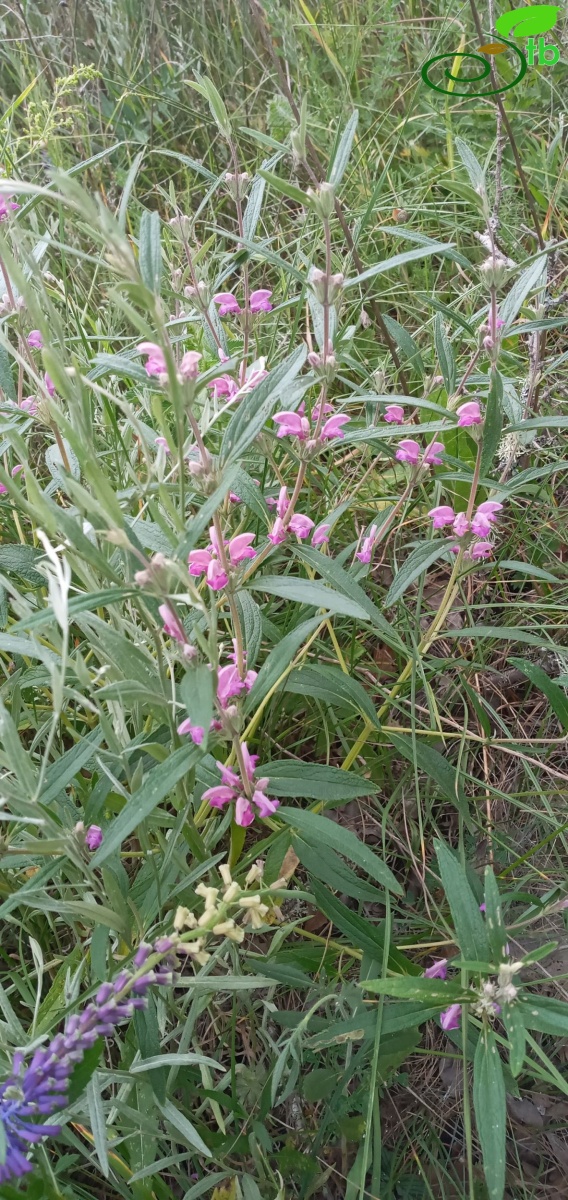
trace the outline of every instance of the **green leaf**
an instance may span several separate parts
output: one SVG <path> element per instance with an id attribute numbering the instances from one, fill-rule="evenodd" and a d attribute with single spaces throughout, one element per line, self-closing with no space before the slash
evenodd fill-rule
<path id="1" fill-rule="evenodd" d="M 360 621 L 369 621 L 369 616 L 363 607 L 348 597 L 318 582 L 289 576 L 260 576 L 249 585 L 252 590 L 258 590 L 277 597 L 302 604 L 311 605 L 335 613 L 355 618 Z"/>
<path id="2" fill-rule="evenodd" d="M 98 867 L 120 847 L 122 843 L 154 810 L 159 803 L 168 796 L 177 784 L 198 760 L 201 752 L 194 744 L 177 749 L 164 761 L 151 770 L 141 787 L 130 796 L 123 809 L 110 825 L 105 833 L 104 841 L 91 860 L 91 868 Z"/>
<path id="3" fill-rule="evenodd" d="M 0 743 L 3 749 L 6 764 L 24 790 L 30 800 L 34 796 L 36 788 L 36 771 L 31 758 L 24 748 L 20 740 L 16 726 L 11 716 L 0 699 Z"/>
<path id="4" fill-rule="evenodd" d="M 456 373 L 455 359 L 452 347 L 446 332 L 444 322 L 440 313 L 438 311 L 435 318 L 435 339 L 436 351 L 440 367 L 448 396 L 452 395 L 455 389 Z"/>
<path id="5" fill-rule="evenodd" d="M 501 560 L 499 564 L 500 570 L 510 570 L 524 575 L 530 578 L 541 579 L 548 582 L 557 583 L 561 582 L 558 578 L 549 572 L 532 564 L 515 560 Z"/>
<path id="6" fill-rule="evenodd" d="M 349 572 L 345 570 L 333 559 L 314 548 L 302 545 L 294 548 L 294 554 L 303 562 L 312 568 L 340 592 L 349 597 L 361 606 L 367 614 L 367 618 L 374 626 L 387 645 L 406 655 L 405 646 L 389 622 Z"/>
<path id="7" fill-rule="evenodd" d="M 225 430 L 222 441 L 220 456 L 222 461 L 227 462 L 240 458 L 255 439 L 274 410 L 284 391 L 298 374 L 304 364 L 307 352 L 306 346 L 303 344 L 298 347 L 247 395 L 240 402 Z"/>
<path id="8" fill-rule="evenodd" d="M 287 759 L 274 761 L 257 768 L 261 776 L 268 775 L 270 781 L 269 792 L 275 796 L 318 800 L 335 805 L 363 796 L 374 794 L 378 789 L 376 785 L 354 774 L 336 767 Z M 295 809 L 289 811 L 295 814 Z"/>
<path id="9" fill-rule="evenodd" d="M 361 901 L 380 903 L 384 902 L 384 894 L 377 888 L 358 877 L 333 850 L 322 845 L 316 847 L 299 838 L 292 838 L 292 847 L 299 859 L 310 875 L 345 895 Z"/>
<path id="10" fill-rule="evenodd" d="M 474 994 L 457 981 L 448 981 L 403 975 L 360 982 L 358 986 L 375 994 L 391 996 L 400 999 L 405 999 L 421 1001 L 430 1007 L 437 1006 L 443 1008 L 453 1003 L 462 1002 L 466 1003 L 475 998 Z"/>
<path id="11" fill-rule="evenodd" d="M 568 698 L 562 688 L 550 678 L 542 668 L 529 660 L 513 657 L 508 660 L 527 677 L 547 698 L 553 710 L 564 730 L 568 729 Z"/>
<path id="12" fill-rule="evenodd" d="M 374 705 L 361 683 L 338 668 L 323 666 L 316 664 L 307 664 L 291 672 L 286 682 L 285 690 L 296 694 L 309 696 L 323 700 L 327 704 L 351 708 L 365 715 L 376 728 L 380 728 Z"/>
<path id="13" fill-rule="evenodd" d="M 4 346 L 0 344 L 0 388 L 4 393 L 6 397 L 14 403 L 17 403 L 17 392 L 12 373 L 12 361 Z"/>
<path id="14" fill-rule="evenodd" d="M 355 109 L 348 121 L 343 132 L 332 161 L 331 168 L 329 174 L 329 181 L 336 190 L 339 187 L 350 158 L 353 143 L 358 123 L 358 110 Z"/>
<path id="15" fill-rule="evenodd" d="M 317 616 L 299 624 L 272 649 L 262 665 L 257 678 L 244 703 L 244 710 L 246 714 L 256 709 L 268 693 L 289 670 L 294 657 L 299 649 L 310 637 L 321 623 L 321 617 Z"/>
<path id="16" fill-rule="evenodd" d="M 494 1033 L 484 1025 L 479 1037 L 474 1057 L 473 1078 L 473 1098 L 478 1134 L 481 1146 L 486 1186 L 490 1200 L 502 1200 L 505 1182 L 506 1097 L 503 1070 Z"/>
<path id="17" fill-rule="evenodd" d="M 543 416 L 531 418 L 512 424 L 507 427 L 507 432 L 522 432 L 526 430 L 537 429 L 551 429 L 564 428 L 568 426 L 568 416 L 557 416 L 543 415 Z M 528 471 L 525 475 L 528 475 Z"/>
<path id="18" fill-rule="evenodd" d="M 68 1104 L 74 1104 L 79 1098 L 87 1086 L 98 1066 L 105 1045 L 104 1038 L 99 1037 L 95 1043 L 85 1051 L 82 1060 L 75 1065 L 70 1076 L 68 1092 Z"/>
<path id="19" fill-rule="evenodd" d="M 398 322 L 394 318 L 390 317 L 385 312 L 383 319 L 391 336 L 399 349 L 403 358 L 407 360 L 412 367 L 422 375 L 424 371 L 424 367 L 419 348 L 416 342 L 409 332 Z"/>
<path id="20" fill-rule="evenodd" d="M 525 1026 L 523 1020 L 523 1007 L 518 1003 L 502 1004 L 501 1019 L 505 1027 L 509 1043 L 509 1063 L 512 1075 L 516 1078 L 522 1070 L 525 1056 L 526 1036 Z"/>
<path id="21" fill-rule="evenodd" d="M 101 1090 L 96 1081 L 96 1072 L 94 1072 L 87 1085 L 86 1092 L 86 1097 L 90 1126 L 93 1136 L 94 1145 L 100 1168 L 105 1178 L 109 1178 L 108 1146 L 107 1141 L 106 1122 L 102 1099 Z"/>
<path id="22" fill-rule="evenodd" d="M 441 538 L 421 542 L 410 554 L 396 575 L 390 587 L 384 602 L 386 608 L 394 605 L 402 596 L 409 586 L 425 572 L 436 561 L 443 555 L 448 553 L 450 539 Z"/>
<path id="23" fill-rule="evenodd" d="M 443 243 L 431 242 L 426 246 L 418 247 L 413 250 L 403 252 L 380 262 L 367 269 L 360 274 L 344 281 L 344 289 L 358 285 L 375 276 L 414 261 L 453 249 L 453 243 Z"/>
<path id="24" fill-rule="evenodd" d="M 485 871 L 485 926 L 491 951 L 492 961 L 498 965 L 506 958 L 506 950 L 507 936 L 503 921 L 498 885 L 492 867 L 488 865 Z"/>
<path id="25" fill-rule="evenodd" d="M 539 995 L 537 999 L 528 999 L 524 996 L 520 1003 L 523 1022 L 526 1028 L 552 1035 L 555 1039 L 568 1037 L 568 1004 L 557 1000 Z"/>
<path id="26" fill-rule="evenodd" d="M 546 4 L 521 6 L 517 9 L 507 11 L 499 16 L 495 22 L 495 30 L 505 38 L 509 33 L 516 37 L 521 37 L 544 34 L 555 26 L 560 6 Z"/>
<path id="27" fill-rule="evenodd" d="M 281 194 L 286 196 L 302 206 L 305 207 L 309 205 L 309 199 L 305 192 L 291 183 L 287 180 L 280 177 L 273 172 L 260 167 L 258 174 L 276 191 Z"/>
<path id="28" fill-rule="evenodd" d="M 470 638 L 492 638 L 500 640 L 516 641 L 540 647 L 551 648 L 551 640 L 543 635 L 539 636 L 517 627 L 477 625 L 477 626 L 465 627 L 459 630 L 446 629 L 443 637 L 457 637 L 461 639 Z"/>
<path id="29" fill-rule="evenodd" d="M 501 439 L 503 420 L 503 378 L 497 370 L 493 370 L 490 388 L 487 401 L 483 433 L 483 440 L 480 471 L 482 477 L 489 474 L 493 460 Z"/>
<path id="30" fill-rule="evenodd" d="M 244 646 L 247 657 L 247 666 L 250 670 L 255 667 L 262 640 L 262 623 L 261 610 L 248 591 L 243 590 L 235 594 L 235 598 L 243 634 Z"/>
<path id="31" fill-rule="evenodd" d="M 157 211 L 144 210 L 141 217 L 139 237 L 139 266 L 142 279 L 146 287 L 157 296 L 160 291 L 162 261 L 161 248 L 161 227 L 160 216 Z"/>
<path id="32" fill-rule="evenodd" d="M 166 1100 L 162 1103 L 155 1097 L 155 1102 L 163 1116 L 181 1136 L 181 1143 L 192 1148 L 205 1157 L 210 1158 L 212 1154 L 193 1125 L 184 1114 L 177 1109 L 170 1101 Z"/>
<path id="33" fill-rule="evenodd" d="M 204 736 L 201 744 L 202 750 L 206 749 L 210 725 L 213 716 L 214 700 L 213 677 L 212 672 L 207 664 L 203 663 L 188 668 L 180 682 L 180 696 L 185 708 L 187 716 L 193 725 L 203 728 Z"/>
<path id="34" fill-rule="evenodd" d="M 440 840 L 435 840 L 434 845 L 443 885 L 453 918 L 457 941 L 463 957 L 474 961 L 485 962 L 490 961 L 490 950 L 485 925 L 476 900 L 469 884 L 465 871 L 449 849 Z"/>
<path id="35" fill-rule="evenodd" d="M 185 559 L 205 530 L 210 525 L 215 513 L 228 493 L 232 489 L 238 474 L 238 467 L 234 464 L 224 471 L 218 486 L 214 492 L 203 502 L 196 515 L 188 522 L 186 534 L 176 549 L 176 557 Z"/>
<path id="36" fill-rule="evenodd" d="M 217 89 L 209 77 L 201 76 L 196 73 L 196 81 L 188 81 L 190 87 L 197 91 L 207 99 L 211 113 L 220 131 L 226 139 L 231 137 L 231 126 L 225 105 Z"/>
<path id="37" fill-rule="evenodd" d="M 316 850 L 322 845 L 345 857 L 367 872 L 368 875 L 382 886 L 399 895 L 403 895 L 403 889 L 385 863 L 363 842 L 349 829 L 336 823 L 330 819 L 305 810 L 280 807 L 277 815 L 288 825 L 298 830 L 304 839 Z M 340 772 L 348 777 L 348 773 Z"/>
<path id="38" fill-rule="evenodd" d="M 375 925 L 367 918 L 363 918 L 344 905 L 326 888 L 314 880 L 311 889 L 318 907 L 348 939 L 350 945 L 358 947 L 371 956 L 374 961 L 381 963 L 383 959 L 386 923 L 382 922 L 380 926 Z M 413 975 L 419 973 L 419 969 L 399 949 L 389 945 L 388 966 L 390 970 Z"/>
<path id="39" fill-rule="evenodd" d="M 466 141 L 458 136 L 455 139 L 455 145 L 462 162 L 466 169 L 473 188 L 480 193 L 485 191 L 485 173 L 475 154 Z"/>
<path id="40" fill-rule="evenodd" d="M 15 544 L 2 544 L 0 548 L 0 570 L 10 574 L 15 574 L 20 576 L 35 587 L 46 587 L 46 577 L 35 569 L 35 564 L 44 557 L 43 551 L 31 546 Z"/>
<path id="41" fill-rule="evenodd" d="M 419 769 L 425 773 L 436 783 L 440 790 L 461 813 L 468 827 L 472 828 L 466 797 L 460 784 L 458 775 L 454 767 L 434 748 L 424 744 L 418 739 L 414 743 L 411 737 L 396 733 L 388 733 L 389 740 L 409 762 L 416 764 Z"/>
<path id="42" fill-rule="evenodd" d="M 500 306 L 500 317 L 504 322 L 503 337 L 507 336 L 509 327 L 511 326 L 528 295 L 534 290 L 542 287 L 546 278 L 546 274 L 548 259 L 547 255 L 540 255 L 525 269 L 516 281 Z"/>

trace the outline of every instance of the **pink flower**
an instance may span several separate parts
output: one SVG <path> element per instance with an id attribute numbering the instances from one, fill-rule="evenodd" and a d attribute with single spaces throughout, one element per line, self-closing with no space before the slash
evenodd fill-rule
<path id="1" fill-rule="evenodd" d="M 469 522 L 467 519 L 466 513 L 462 512 L 457 515 L 453 524 L 453 530 L 456 535 L 460 537 L 467 533 L 470 527 Z"/>
<path id="2" fill-rule="evenodd" d="M 103 840 L 103 836 L 102 829 L 96 825 L 90 825 L 85 834 L 85 843 L 89 850 L 93 851 L 99 848 Z"/>
<path id="3" fill-rule="evenodd" d="M 266 496 L 265 500 L 267 507 L 271 509 L 277 507 L 277 499 L 272 496 Z"/>
<path id="4" fill-rule="evenodd" d="M 202 744 L 205 734 L 204 727 L 193 725 L 190 719 L 186 717 L 177 728 L 177 731 L 179 735 L 189 734 L 193 742 L 198 745 Z"/>
<path id="5" fill-rule="evenodd" d="M 364 563 L 370 563 L 373 550 L 377 534 L 377 526 L 373 525 L 370 530 L 369 534 L 364 538 L 361 550 L 357 552 L 355 557 L 360 561 Z"/>
<path id="6" fill-rule="evenodd" d="M 502 510 L 503 506 L 501 503 L 491 500 L 487 500 L 477 506 L 477 512 L 485 515 L 490 521 L 494 521 L 498 512 Z"/>
<path id="7" fill-rule="evenodd" d="M 432 519 L 434 529 L 438 529 L 450 524 L 455 520 L 455 514 L 453 508 L 447 505 L 441 505 L 430 510 L 428 514 Z"/>
<path id="8" fill-rule="evenodd" d="M 443 443 L 435 442 L 427 448 L 424 457 L 424 463 L 430 465 L 439 465 L 443 461 L 440 455 L 444 451 L 444 447 Z"/>
<path id="9" fill-rule="evenodd" d="M 440 1023 L 443 1030 L 448 1031 L 459 1029 L 460 1025 L 461 1011 L 461 1005 L 456 1003 L 451 1005 L 440 1014 Z"/>
<path id="10" fill-rule="evenodd" d="M 345 414 L 335 414 L 327 420 L 323 426 L 320 437 L 325 440 L 327 439 L 338 438 L 343 439 L 344 435 L 342 428 L 343 425 L 349 422 L 351 418 Z"/>
<path id="11" fill-rule="evenodd" d="M 38 409 L 37 399 L 33 396 L 21 399 L 19 406 L 21 410 L 26 412 L 30 415 L 36 416 Z"/>
<path id="12" fill-rule="evenodd" d="M 41 349 L 43 346 L 43 340 L 42 336 L 41 331 L 37 330 L 32 330 L 27 337 L 27 343 L 30 348 L 37 349 Z"/>
<path id="13" fill-rule="evenodd" d="M 214 379 L 208 386 L 212 388 L 214 398 L 217 399 L 226 396 L 230 398 L 234 396 L 238 390 L 237 384 L 230 376 L 225 374 Z"/>
<path id="14" fill-rule="evenodd" d="M 195 380 L 198 375 L 198 365 L 202 355 L 195 351 L 187 351 L 183 356 L 180 365 L 180 374 L 184 380 Z"/>
<path id="15" fill-rule="evenodd" d="M 259 811 L 258 815 L 262 818 L 268 817 L 275 812 L 279 805 L 279 801 L 271 799 L 261 790 L 255 789 L 252 798 L 254 804 L 258 807 Z"/>
<path id="16" fill-rule="evenodd" d="M 315 547 L 329 542 L 329 537 L 328 532 L 330 528 L 330 524 L 323 524 L 316 528 L 311 539 L 311 544 Z"/>
<path id="17" fill-rule="evenodd" d="M 217 675 L 217 697 L 221 707 L 226 708 L 230 699 L 250 690 L 257 677 L 257 671 L 248 671 L 244 679 L 241 678 L 235 665 L 230 664 L 218 669 Z"/>
<path id="18" fill-rule="evenodd" d="M 458 427 L 466 427 L 483 423 L 483 417 L 478 403 L 474 401 L 470 401 L 458 407 L 457 412 L 459 418 L 457 423 Z"/>
<path id="19" fill-rule="evenodd" d="M 470 556 L 473 560 L 489 558 L 492 555 L 493 547 L 491 543 L 486 541 L 481 541 L 474 544 L 469 551 Z"/>
<path id="20" fill-rule="evenodd" d="M 155 438 L 155 446 L 161 447 L 165 449 L 166 453 L 171 454 L 171 450 L 167 441 L 165 437 L 159 436 Z"/>
<path id="21" fill-rule="evenodd" d="M 226 586 L 228 582 L 228 576 L 219 562 L 216 558 L 212 558 L 206 570 L 206 579 L 209 586 L 214 591 L 220 590 Z"/>
<path id="22" fill-rule="evenodd" d="M 236 824 L 242 827 L 247 827 L 254 822 L 254 811 L 248 798 L 243 795 L 238 795 L 235 806 L 235 820 Z"/>
<path id="23" fill-rule="evenodd" d="M 472 531 L 476 536 L 485 537 L 491 530 L 491 521 L 489 516 L 482 512 L 477 511 L 474 515 L 471 524 Z"/>
<path id="24" fill-rule="evenodd" d="M 55 386 L 51 378 L 47 372 L 44 375 L 44 384 L 47 391 L 50 397 L 54 396 L 56 391 Z"/>
<path id="25" fill-rule="evenodd" d="M 264 793 L 269 781 L 266 777 L 255 781 L 254 777 L 258 756 L 249 754 L 247 745 L 244 741 L 241 745 L 241 755 L 247 782 L 254 784 L 252 798 L 245 794 L 243 780 L 232 770 L 219 762 L 216 764 L 221 774 L 223 783 L 205 791 L 202 799 L 208 800 L 211 805 L 219 808 L 230 802 L 235 801 L 235 820 L 237 824 L 246 827 L 254 820 L 256 807 L 261 818 L 272 814 L 279 805 L 279 801 L 271 799 Z"/>
<path id="26" fill-rule="evenodd" d="M 24 470 L 23 464 L 17 464 L 12 468 L 11 473 L 12 478 L 16 477 L 20 473 Z"/>
<path id="27" fill-rule="evenodd" d="M 251 313 L 270 312 L 273 306 L 269 303 L 273 291 L 265 289 L 257 289 L 251 293 L 250 298 L 249 305 Z"/>
<path id="28" fill-rule="evenodd" d="M 212 559 L 212 554 L 207 550 L 203 549 L 190 551 L 188 558 L 189 568 L 189 574 L 194 577 L 202 575 L 207 569 Z"/>
<path id="29" fill-rule="evenodd" d="M 314 521 L 305 515 L 297 513 L 293 516 L 289 523 L 288 527 L 291 532 L 294 533 L 302 540 L 308 537 L 314 525 Z"/>
<path id="30" fill-rule="evenodd" d="M 283 521 L 280 517 L 277 517 L 272 529 L 268 534 L 268 538 L 272 543 L 273 545 L 277 545 L 285 541 L 286 537 L 286 530 Z"/>
<path id="31" fill-rule="evenodd" d="M 238 504 L 242 503 L 242 498 L 235 493 L 231 491 L 229 493 L 229 500 L 233 503 Z"/>
<path id="32" fill-rule="evenodd" d="M 423 972 L 424 978 L 434 979 L 438 978 L 442 979 L 446 979 L 447 973 L 447 958 L 437 960 Z"/>
<path id="33" fill-rule="evenodd" d="M 289 499 L 287 490 L 285 486 L 282 486 L 280 490 L 276 505 L 276 509 L 278 517 L 284 518 L 289 506 Z"/>
<path id="34" fill-rule="evenodd" d="M 137 346 L 137 350 L 140 354 L 148 356 L 145 365 L 146 372 L 149 377 L 167 375 L 167 363 L 162 349 L 158 344 L 151 342 L 142 342 Z"/>
<path id="35" fill-rule="evenodd" d="M 228 550 L 231 563 L 234 567 L 246 559 L 251 559 L 256 556 L 256 552 L 250 544 L 254 539 L 254 533 L 243 533 L 232 538 L 228 543 Z"/>
<path id="36" fill-rule="evenodd" d="M 307 418 L 295 412 L 287 411 L 282 411 L 275 414 L 272 419 L 279 426 L 277 435 L 278 439 L 287 436 L 294 436 L 303 441 L 310 435 L 310 424 Z"/>
<path id="37" fill-rule="evenodd" d="M 248 743 L 244 742 L 241 745 L 241 749 L 243 761 L 248 779 L 252 781 L 254 774 L 255 768 L 258 762 L 258 755 L 250 755 L 247 744 Z"/>
<path id="38" fill-rule="evenodd" d="M 234 294 L 230 293 L 218 293 L 214 295 L 213 299 L 215 303 L 219 305 L 219 315 L 224 316 L 228 314 L 237 315 L 242 311 Z"/>
<path id="39" fill-rule="evenodd" d="M 202 799 L 207 800 L 212 807 L 220 808 L 229 802 L 233 800 L 235 795 L 234 791 L 230 786 L 218 785 L 206 790 L 203 794 Z"/>
<path id="40" fill-rule="evenodd" d="M 7 487 L 4 483 L 0 483 L 0 495 L 4 495 L 8 492 L 8 488 Z"/>
<path id="41" fill-rule="evenodd" d="M 311 415 L 313 421 L 318 421 L 320 417 L 321 404 L 314 404 Z M 324 402 L 323 407 L 323 415 L 332 414 L 334 411 L 333 405 L 328 402 Z M 300 411 L 303 415 L 305 411 L 305 403 L 303 400 L 298 411 Z"/>
<path id="42" fill-rule="evenodd" d="M 164 629 L 164 633 L 171 637 L 179 643 L 183 645 L 186 643 L 187 639 L 184 627 L 176 614 L 167 603 L 160 605 L 158 610 L 163 622 Z"/>
<path id="43" fill-rule="evenodd" d="M 396 459 L 402 462 L 407 462 L 413 465 L 417 464 L 420 458 L 421 453 L 421 449 L 418 443 L 412 439 L 403 439 L 400 443 L 395 455 Z"/>
<path id="44" fill-rule="evenodd" d="M 392 404 L 386 407 L 384 415 L 384 420 L 388 423 L 393 423 L 399 425 L 404 424 L 404 415 L 405 417 L 403 406 Z"/>
<path id="45" fill-rule="evenodd" d="M 216 764 L 221 774 L 222 781 L 224 785 L 234 788 L 240 787 L 241 783 L 240 776 L 233 771 L 228 767 L 218 761 L 217 760 Z"/>
<path id="46" fill-rule="evenodd" d="M 10 212 L 18 210 L 20 206 L 8 198 L 14 193 L 2 193 L 0 196 L 0 222 L 6 220 L 10 214 Z"/>

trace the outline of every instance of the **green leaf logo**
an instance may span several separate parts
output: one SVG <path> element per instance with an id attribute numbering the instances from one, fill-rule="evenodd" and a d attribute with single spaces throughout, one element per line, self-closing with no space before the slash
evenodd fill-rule
<path id="1" fill-rule="evenodd" d="M 508 11 L 502 14 L 495 22 L 495 30 L 504 37 L 510 34 L 516 37 L 521 37 L 539 35 L 545 33 L 554 27 L 560 6 L 545 4 L 539 4 Z"/>

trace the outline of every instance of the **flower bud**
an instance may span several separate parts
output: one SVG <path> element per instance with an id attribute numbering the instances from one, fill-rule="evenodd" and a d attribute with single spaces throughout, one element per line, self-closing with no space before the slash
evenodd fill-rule
<path id="1" fill-rule="evenodd" d="M 487 259 L 481 265 L 479 269 L 482 281 L 485 282 L 488 288 L 493 287 L 499 289 L 507 279 L 508 273 L 507 259 L 492 256 Z"/>
<path id="2" fill-rule="evenodd" d="M 335 193 L 333 185 L 328 182 L 322 182 L 316 190 L 308 187 L 307 194 L 316 212 L 322 221 L 328 221 L 334 212 L 335 206 Z"/>

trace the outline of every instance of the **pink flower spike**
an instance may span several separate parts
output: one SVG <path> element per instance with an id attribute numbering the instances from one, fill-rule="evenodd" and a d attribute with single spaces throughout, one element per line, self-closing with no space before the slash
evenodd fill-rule
<path id="1" fill-rule="evenodd" d="M 279 426 L 277 434 L 278 439 L 287 436 L 294 436 L 303 441 L 309 436 L 310 430 L 310 425 L 308 419 L 295 412 L 287 411 L 281 411 L 273 416 L 273 421 Z"/>
<path id="2" fill-rule="evenodd" d="M 272 311 L 272 306 L 269 302 L 272 295 L 272 291 L 265 289 L 257 289 L 251 293 L 250 298 L 249 305 L 251 313 L 268 312 Z"/>
<path id="3" fill-rule="evenodd" d="M 452 523 L 455 518 L 455 514 L 453 508 L 447 505 L 441 505 L 430 510 L 428 514 L 432 519 L 434 529 L 438 529 Z"/>
<path id="4" fill-rule="evenodd" d="M 258 762 L 258 756 L 249 754 L 247 743 L 242 741 L 241 746 L 242 755 L 246 773 L 249 780 L 252 781 L 255 768 Z"/>
<path id="5" fill-rule="evenodd" d="M 103 836 L 102 829 L 96 825 L 90 825 L 85 834 L 85 843 L 89 850 L 93 851 L 99 848 L 103 840 Z"/>
<path id="6" fill-rule="evenodd" d="M 479 537 L 484 537 L 491 532 L 491 521 L 489 516 L 483 513 L 476 512 L 472 520 L 471 525 L 472 532 Z"/>
<path id="7" fill-rule="evenodd" d="M 181 644 L 184 644 L 187 640 L 185 631 L 178 617 L 168 604 L 161 604 L 158 610 L 163 623 L 165 633 Z"/>
<path id="8" fill-rule="evenodd" d="M 469 522 L 467 519 L 466 513 L 462 512 L 456 516 L 453 525 L 453 531 L 459 538 L 468 532 L 470 527 Z"/>
<path id="9" fill-rule="evenodd" d="M 285 486 L 282 486 L 280 490 L 276 506 L 277 516 L 283 518 L 286 514 L 289 505 L 289 499 L 287 490 Z"/>
<path id="10" fill-rule="evenodd" d="M 148 356 L 145 365 L 145 369 L 148 376 L 159 376 L 167 373 L 167 366 L 164 354 L 162 349 L 157 343 L 149 342 L 144 342 L 137 345 L 137 350 L 140 354 Z"/>
<path id="11" fill-rule="evenodd" d="M 314 521 L 305 515 L 303 514 L 295 514 L 289 523 L 288 529 L 302 540 L 308 537 L 314 525 Z"/>
<path id="12" fill-rule="evenodd" d="M 443 461 L 440 456 L 444 451 L 444 444 L 439 442 L 435 442 L 430 446 L 428 447 L 424 456 L 424 463 L 430 465 L 440 465 Z"/>
<path id="13" fill-rule="evenodd" d="M 323 427 L 320 435 L 323 440 L 335 438 L 343 439 L 344 437 L 342 426 L 350 422 L 351 418 L 345 414 L 335 414 L 326 421 Z"/>
<path id="14" fill-rule="evenodd" d="M 235 807 L 235 820 L 236 824 L 242 827 L 247 827 L 254 822 L 254 811 L 248 799 L 244 796 L 240 795 L 237 799 Z"/>
<path id="15" fill-rule="evenodd" d="M 449 1031 L 459 1029 L 460 1025 L 461 1011 L 461 1005 L 456 1003 L 451 1005 L 440 1014 L 440 1020 L 441 1028 L 445 1031 Z"/>
<path id="16" fill-rule="evenodd" d="M 278 545 L 285 541 L 287 533 L 281 518 L 277 517 L 272 529 L 267 535 L 269 540 L 271 541 L 273 545 Z"/>
<path id="17" fill-rule="evenodd" d="M 216 764 L 221 774 L 222 782 L 225 786 L 229 786 L 233 788 L 241 788 L 241 780 L 239 775 L 238 775 L 228 767 L 218 761 L 217 760 Z"/>
<path id="18" fill-rule="evenodd" d="M 56 391 L 55 386 L 51 378 L 47 372 L 44 375 L 44 381 L 45 387 L 50 397 L 54 396 Z"/>
<path id="19" fill-rule="evenodd" d="M 363 541 L 361 550 L 357 552 L 355 557 L 360 561 L 364 563 L 370 563 L 373 550 L 376 538 L 377 530 L 377 526 L 373 525 L 369 533 Z"/>
<path id="20" fill-rule="evenodd" d="M 188 351 L 183 356 L 180 365 L 180 374 L 184 380 L 195 380 L 198 375 L 198 365 L 202 356 L 199 352 L 193 351 Z"/>
<path id="21" fill-rule="evenodd" d="M 233 293 L 216 293 L 213 298 L 214 302 L 219 305 L 219 315 L 224 316 L 229 314 L 234 315 L 238 315 L 241 311 L 240 307 L 236 298 Z"/>
<path id="22" fill-rule="evenodd" d="M 235 381 L 228 375 L 221 375 L 214 379 L 208 386 L 212 388 L 214 398 L 217 399 L 226 396 L 230 398 L 236 394 L 238 387 Z"/>
<path id="23" fill-rule="evenodd" d="M 32 330 L 27 337 L 27 343 L 30 348 L 35 349 L 41 349 L 43 346 L 43 340 L 42 336 L 41 331 L 37 330 Z"/>
<path id="24" fill-rule="evenodd" d="M 330 528 L 330 524 L 323 524 L 315 529 L 311 541 L 312 546 L 316 547 L 329 542 L 329 537 L 328 532 Z"/>
<path id="25" fill-rule="evenodd" d="M 38 408 L 37 399 L 33 396 L 21 399 L 19 404 L 19 408 L 33 416 L 37 415 Z"/>
<path id="26" fill-rule="evenodd" d="M 440 979 L 446 979 L 447 975 L 447 958 L 442 958 L 444 959 L 437 960 L 429 967 L 423 973 L 424 978 L 433 979 L 439 978 Z"/>
<path id="27" fill-rule="evenodd" d="M 491 521 L 495 520 L 498 512 L 502 510 L 503 506 L 501 503 L 491 500 L 487 500 L 477 506 L 477 513 L 481 513 L 487 517 Z"/>
<path id="28" fill-rule="evenodd" d="M 412 465 L 416 465 L 420 459 L 421 449 L 418 443 L 412 439 L 403 439 L 400 443 L 395 455 L 396 459 L 402 462 L 407 462 Z"/>
<path id="29" fill-rule="evenodd" d="M 273 814 L 279 806 L 279 802 L 280 801 L 268 798 L 263 791 L 255 790 L 252 797 L 253 802 L 259 809 L 259 815 L 262 819 Z"/>
<path id="30" fill-rule="evenodd" d="M 247 559 L 251 559 L 256 556 L 256 552 L 252 547 L 250 543 L 254 540 L 255 533 L 243 533 L 232 538 L 228 544 L 229 557 L 232 565 L 235 566 Z"/>
<path id="31" fill-rule="evenodd" d="M 491 543 L 486 541 L 481 541 L 474 544 L 469 551 L 470 555 L 473 560 L 484 559 L 491 557 L 493 551 L 493 547 Z"/>
<path id="32" fill-rule="evenodd" d="M 202 575 L 208 568 L 212 560 L 212 556 L 210 552 L 206 550 L 198 550 L 190 551 L 188 558 L 189 570 L 189 574 L 194 577 Z"/>
<path id="33" fill-rule="evenodd" d="M 402 406 L 391 404 L 386 407 L 384 415 L 384 420 L 388 423 L 400 425 L 404 423 L 404 418 L 405 414 Z"/>
<path id="34" fill-rule="evenodd" d="M 213 591 L 218 591 L 225 587 L 228 581 L 228 577 L 217 559 L 212 558 L 207 568 L 206 575 L 206 579 L 209 586 Z"/>
<path id="35" fill-rule="evenodd" d="M 239 695 L 245 690 L 245 684 L 240 678 L 236 666 L 229 664 L 217 670 L 217 698 L 222 708 L 226 708 L 230 699 Z"/>
<path id="36" fill-rule="evenodd" d="M 206 790 L 203 794 L 202 799 L 209 802 L 210 806 L 220 808 L 234 799 L 235 794 L 232 788 L 224 785 L 218 785 Z"/>
<path id="37" fill-rule="evenodd" d="M 203 741 L 205 733 L 203 727 L 199 726 L 193 725 L 190 719 L 187 718 L 177 727 L 177 731 L 180 736 L 188 733 L 195 745 L 201 745 Z"/>
<path id="38" fill-rule="evenodd" d="M 483 423 L 483 416 L 479 405 L 476 401 L 472 401 L 463 404 L 457 408 L 458 421 L 457 423 L 458 427 L 466 427 Z"/>

